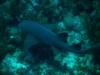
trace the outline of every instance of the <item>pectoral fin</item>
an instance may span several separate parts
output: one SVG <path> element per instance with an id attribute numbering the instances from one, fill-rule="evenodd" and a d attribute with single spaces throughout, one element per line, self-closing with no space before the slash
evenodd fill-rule
<path id="1" fill-rule="evenodd" d="M 26 36 L 26 38 L 24 42 L 24 50 L 28 50 L 31 46 L 36 45 L 38 42 L 38 40 L 33 36 L 29 34 Z"/>

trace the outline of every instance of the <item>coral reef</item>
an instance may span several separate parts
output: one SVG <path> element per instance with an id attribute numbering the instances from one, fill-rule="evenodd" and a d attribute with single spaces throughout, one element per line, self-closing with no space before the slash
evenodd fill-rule
<path id="1" fill-rule="evenodd" d="M 100 75 L 100 58 L 99 54 L 95 53 L 95 49 L 94 48 L 94 53 L 90 54 L 87 54 L 83 56 L 77 55 L 73 53 L 68 52 L 68 53 L 59 52 L 54 48 L 41 43 L 41 42 L 38 43 L 29 48 L 30 49 L 26 51 L 23 49 L 23 45 L 26 37 L 26 34 L 22 32 L 18 29 L 18 24 L 24 20 L 29 20 L 37 22 L 44 26 L 52 27 L 54 29 L 52 31 L 58 35 L 61 39 L 63 41 L 67 44 L 77 49 L 77 50 L 91 47 L 95 45 L 96 44 L 100 43 L 100 1 L 98 0 L 0 0 L 0 75 L 50 75 Z"/>

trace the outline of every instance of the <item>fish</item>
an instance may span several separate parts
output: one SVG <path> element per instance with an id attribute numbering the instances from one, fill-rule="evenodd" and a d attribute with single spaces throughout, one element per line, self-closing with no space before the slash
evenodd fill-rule
<path id="1" fill-rule="evenodd" d="M 66 53 L 67 52 L 71 52 L 77 54 L 85 54 L 91 52 L 91 50 L 96 49 L 96 52 L 97 50 L 100 54 L 99 49 L 100 51 L 100 45 L 94 46 L 90 48 L 78 50 L 70 46 L 64 42 L 58 37 L 60 36 L 57 36 L 57 34 L 51 31 L 51 30 L 40 24 L 32 21 L 30 20 L 25 20 L 21 22 L 18 24 L 18 27 L 21 31 L 26 33 L 27 37 L 26 36 L 26 41 L 24 41 L 24 49 L 29 49 L 34 43 L 35 39 L 36 39 L 40 42 L 46 45 L 53 47 L 62 52 Z"/>

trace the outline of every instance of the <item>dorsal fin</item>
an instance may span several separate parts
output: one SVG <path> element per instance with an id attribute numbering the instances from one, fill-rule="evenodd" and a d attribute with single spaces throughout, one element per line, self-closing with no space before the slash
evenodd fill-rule
<path id="1" fill-rule="evenodd" d="M 68 33 L 66 32 L 61 32 L 59 33 L 58 34 L 58 35 L 61 41 L 62 40 L 63 42 L 67 42 Z"/>

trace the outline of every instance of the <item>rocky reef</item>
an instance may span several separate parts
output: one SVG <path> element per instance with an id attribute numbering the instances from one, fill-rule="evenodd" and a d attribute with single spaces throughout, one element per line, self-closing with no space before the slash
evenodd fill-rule
<path id="1" fill-rule="evenodd" d="M 65 42 L 67 46 L 68 45 L 78 50 L 82 49 L 89 48 L 97 44 L 100 44 L 100 1 L 98 0 L 0 0 L 0 75 L 100 75 L 100 57 L 99 53 L 95 53 L 95 49 L 94 48 L 94 53 L 88 54 L 81 56 L 70 52 L 66 53 L 60 52 L 56 49 L 50 46 L 46 45 L 42 43 L 38 40 L 33 39 L 36 44 L 35 44 L 27 50 L 23 48 L 26 38 L 26 33 L 21 31 L 18 27 L 18 24 L 24 20 L 30 20 L 38 23 L 45 27 L 49 28 L 52 31 L 61 38 L 61 40 Z M 27 45 L 29 44 L 28 42 Z"/>

